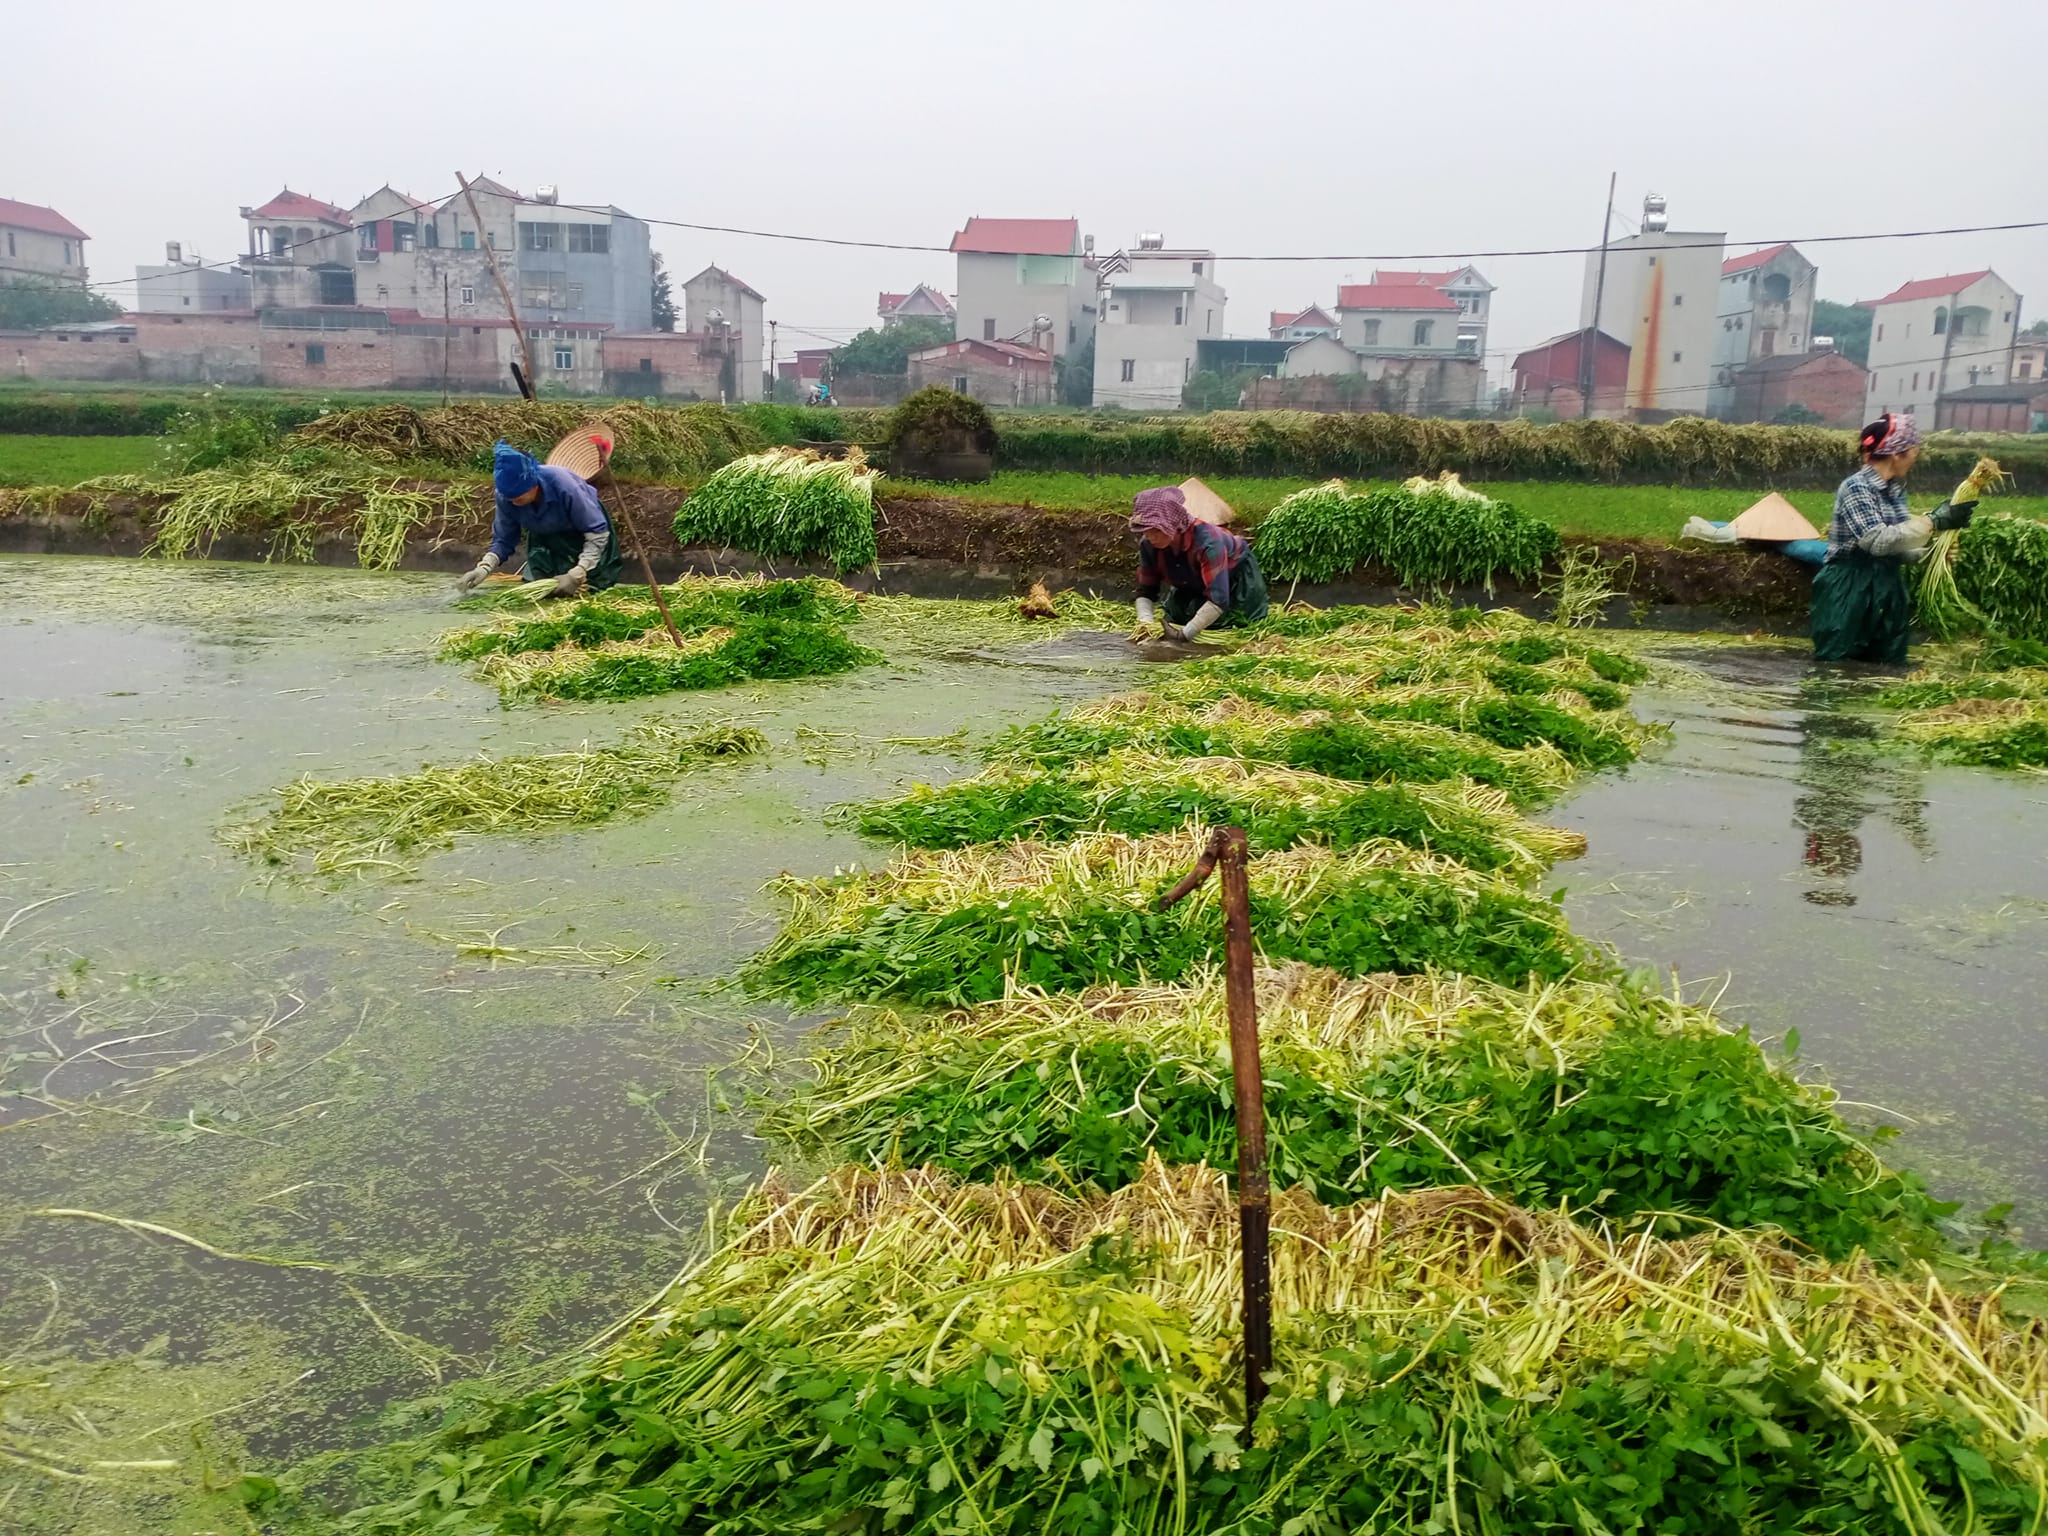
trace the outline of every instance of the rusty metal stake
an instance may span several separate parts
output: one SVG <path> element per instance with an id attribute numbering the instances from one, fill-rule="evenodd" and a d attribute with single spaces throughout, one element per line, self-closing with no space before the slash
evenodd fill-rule
<path id="1" fill-rule="evenodd" d="M 1217 828 L 1194 869 L 1158 903 L 1163 912 L 1199 888 L 1220 863 L 1225 932 L 1225 981 L 1231 1045 L 1238 1152 L 1238 1188 L 1243 1286 L 1243 1316 L 1247 1429 L 1254 1425 L 1266 1392 L 1265 1376 L 1271 1365 L 1271 1286 L 1269 1248 L 1270 1197 L 1267 1171 L 1263 1085 L 1253 975 L 1253 954 L 1250 928 L 1247 839 L 1241 827 Z"/>

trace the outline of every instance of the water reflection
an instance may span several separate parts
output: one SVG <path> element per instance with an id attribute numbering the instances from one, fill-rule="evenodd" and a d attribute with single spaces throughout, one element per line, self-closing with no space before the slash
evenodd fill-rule
<path id="1" fill-rule="evenodd" d="M 1799 789 L 1792 806 L 1793 825 L 1804 833 L 1802 899 L 1815 906 L 1848 908 L 1858 904 L 1852 880 L 1863 868 L 1864 852 L 1859 829 L 1874 815 L 1893 827 L 1924 861 L 1936 852 L 1925 814 L 1924 774 L 1917 760 L 1881 749 L 1875 722 L 1844 710 L 1865 685 L 1836 673 L 1813 673 L 1802 680 L 1793 701 L 1801 716 L 1802 734 L 1795 780 Z"/>

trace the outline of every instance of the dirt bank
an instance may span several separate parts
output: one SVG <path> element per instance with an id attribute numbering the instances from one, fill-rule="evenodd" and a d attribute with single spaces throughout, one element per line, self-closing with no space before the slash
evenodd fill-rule
<path id="1" fill-rule="evenodd" d="M 882 498 L 877 522 L 881 585 L 895 590 L 992 596 L 1022 590 L 1034 581 L 1118 592 L 1129 583 L 1135 559 L 1122 513 L 1081 513 L 923 496 Z M 1622 539 L 1567 541 L 1591 545 L 1620 567 L 1622 599 L 1615 614 L 1678 607 L 1784 622 L 1804 619 L 1812 570 L 1776 554 Z M 75 492 L 31 502 L 20 492 L 0 492 L 0 552 L 139 555 L 150 545 L 160 499 L 152 496 L 95 497 Z M 419 486 L 441 496 L 440 508 L 412 531 L 402 563 L 405 568 L 456 571 L 473 564 L 488 541 L 492 504 L 488 486 L 457 484 Z M 668 486 L 628 485 L 619 489 L 620 511 L 663 578 L 687 571 L 762 571 L 765 563 L 718 549 L 678 549 L 670 529 L 680 493 Z M 354 512 L 346 505 L 309 514 L 314 560 L 324 564 L 356 564 Z M 1297 590 L 1296 597 L 1318 603 L 1387 601 L 1403 594 L 1389 571 L 1363 566 L 1345 581 Z M 228 531 L 210 547 L 214 559 L 263 560 L 271 554 L 276 524 Z M 1510 601 L 1534 596 L 1524 584 L 1502 582 L 1499 595 Z M 853 585 L 874 585 L 877 577 L 848 578 Z"/>

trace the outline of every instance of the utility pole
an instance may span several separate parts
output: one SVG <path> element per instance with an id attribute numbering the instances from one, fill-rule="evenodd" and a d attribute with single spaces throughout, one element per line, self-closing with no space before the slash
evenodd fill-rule
<path id="1" fill-rule="evenodd" d="M 491 242 L 466 176 L 458 171 L 457 178 L 472 217 L 476 224 L 489 267 L 514 329 L 525 370 L 520 376 L 522 395 L 529 399 L 535 398 L 535 370 L 530 344 L 497 257 L 496 249 Z"/>
<path id="2" fill-rule="evenodd" d="M 443 407 L 447 406 L 449 402 L 450 337 L 451 325 L 450 294 L 450 279 L 444 270 L 443 279 L 444 302 L 443 361 Z"/>
<path id="3" fill-rule="evenodd" d="M 1610 172 L 1610 185 L 1602 227 L 1591 330 L 1581 336 L 1580 376 L 1582 403 L 1581 419 L 1590 416 L 1597 379 L 1596 364 L 1613 202 L 1619 172 Z"/>
<path id="4" fill-rule="evenodd" d="M 770 332 L 770 344 L 768 378 L 769 399 L 773 400 L 779 382 L 776 357 L 777 351 L 777 322 L 771 319 L 768 323 Z"/>

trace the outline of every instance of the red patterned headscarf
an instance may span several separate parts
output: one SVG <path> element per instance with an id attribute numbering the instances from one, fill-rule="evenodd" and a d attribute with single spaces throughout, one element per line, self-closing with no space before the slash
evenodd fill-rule
<path id="1" fill-rule="evenodd" d="M 1875 430 L 1879 423 L 1872 423 L 1862 436 L 1859 446 L 1866 457 L 1887 457 L 1903 453 L 1921 444 L 1923 439 L 1914 417 L 1909 414 L 1886 413 L 1882 420 L 1884 429 L 1881 435 Z"/>
<path id="2" fill-rule="evenodd" d="M 1183 493 L 1178 487 L 1163 486 L 1148 489 L 1137 494 L 1134 500 L 1134 512 L 1130 522 L 1131 530 L 1141 534 L 1152 531 L 1161 532 L 1176 540 L 1192 526 L 1192 519 L 1186 508 Z"/>

